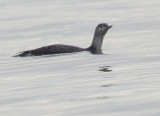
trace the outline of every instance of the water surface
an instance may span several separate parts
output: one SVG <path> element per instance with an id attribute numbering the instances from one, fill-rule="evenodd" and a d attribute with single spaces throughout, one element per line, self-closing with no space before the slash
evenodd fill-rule
<path id="1" fill-rule="evenodd" d="M 160 104 L 159 95 L 160 97 L 160 40 L 160 15 L 159 10 L 160 0 L 155 0 L 151 1 L 147 0 L 121 0 L 117 1 L 109 0 L 79 0 L 75 1 L 71 0 L 66 1 L 40 0 L 6 0 L 0 2 L 0 50 L 0 116 L 17 116 L 21 115 L 26 116 L 160 116 L 159 108 Z M 91 43 L 95 27 L 103 21 L 114 26 L 109 30 L 104 39 L 103 46 L 103 55 L 94 55 L 87 52 L 69 54 L 19 58 L 11 57 L 18 52 L 25 50 L 32 49 L 47 45 L 61 43 L 74 45 L 82 47 L 88 47 Z"/>

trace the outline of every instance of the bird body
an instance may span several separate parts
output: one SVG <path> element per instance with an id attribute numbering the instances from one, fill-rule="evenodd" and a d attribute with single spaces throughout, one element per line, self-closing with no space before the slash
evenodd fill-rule
<path id="1" fill-rule="evenodd" d="M 31 50 L 24 51 L 19 53 L 20 54 L 16 55 L 16 57 L 19 56 L 23 57 L 26 56 L 33 56 L 46 55 L 53 54 L 68 53 L 77 52 L 86 51 L 90 51 L 92 53 L 96 53 L 100 51 L 101 51 L 102 43 L 103 43 L 103 39 L 105 34 L 112 26 L 108 26 L 108 24 L 104 23 L 101 24 L 99 24 L 96 28 L 92 43 L 90 47 L 86 48 L 82 48 L 74 46 L 69 45 L 57 44 L 43 47 Z"/>
<path id="2" fill-rule="evenodd" d="M 86 51 L 86 49 L 82 48 L 69 45 L 58 44 L 52 45 L 51 45 L 35 49 L 21 52 L 21 53 L 16 56 L 34 56 L 45 55 L 54 54 L 67 53 L 78 52 L 82 51 Z"/>

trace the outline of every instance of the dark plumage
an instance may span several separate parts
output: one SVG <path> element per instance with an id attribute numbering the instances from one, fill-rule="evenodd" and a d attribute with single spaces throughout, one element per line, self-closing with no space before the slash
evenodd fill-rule
<path id="1" fill-rule="evenodd" d="M 17 55 L 15 56 L 22 56 L 20 57 L 29 56 L 34 56 L 45 55 L 52 54 L 67 53 L 77 52 L 86 51 L 91 51 L 93 53 L 100 53 L 101 51 L 102 44 L 105 33 L 113 26 L 108 26 L 108 24 L 104 23 L 100 24 L 96 27 L 96 28 L 93 40 L 91 46 L 87 48 L 82 48 L 69 45 L 57 44 L 43 47 L 31 50 L 21 52 Z"/>
<path id="2" fill-rule="evenodd" d="M 29 56 L 33 55 L 36 56 L 43 55 L 54 54 L 65 53 L 69 53 L 76 52 L 85 51 L 85 49 L 73 46 L 60 44 L 54 44 L 56 45 L 52 45 L 39 48 L 32 50 L 24 51 L 22 52 L 18 55 L 16 56 Z"/>

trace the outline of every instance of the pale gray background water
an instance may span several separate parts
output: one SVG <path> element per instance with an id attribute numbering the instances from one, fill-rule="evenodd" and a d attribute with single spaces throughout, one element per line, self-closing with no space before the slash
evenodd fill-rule
<path id="1" fill-rule="evenodd" d="M 159 116 L 160 114 L 160 27 L 160 0 L 63 0 L 59 1 L 53 0 L 0 0 L 0 116 Z M 61 43 L 74 45 L 84 47 L 88 47 L 91 43 L 95 27 L 101 22 L 105 22 L 114 25 L 112 29 L 108 32 L 104 39 L 103 48 L 104 55 L 93 55 L 87 52 L 78 53 L 53 56 L 45 56 L 22 58 L 17 58 L 11 57 L 18 52 L 47 45 Z"/>

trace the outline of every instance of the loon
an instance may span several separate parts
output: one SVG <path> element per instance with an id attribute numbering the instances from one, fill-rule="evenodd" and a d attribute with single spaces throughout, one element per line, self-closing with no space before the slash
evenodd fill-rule
<path id="1" fill-rule="evenodd" d="M 87 48 L 82 48 L 74 46 L 68 45 L 59 44 L 51 45 L 35 49 L 21 52 L 17 55 L 13 56 L 15 57 L 20 56 L 20 57 L 31 56 L 36 56 L 45 55 L 54 54 L 67 53 L 78 52 L 85 51 L 89 51 L 94 54 L 101 53 L 102 53 L 102 49 L 101 51 L 103 39 L 106 33 L 112 26 L 111 24 L 110 26 L 106 23 L 102 23 L 100 24 L 96 27 L 93 39 L 91 46 L 90 46 Z"/>

